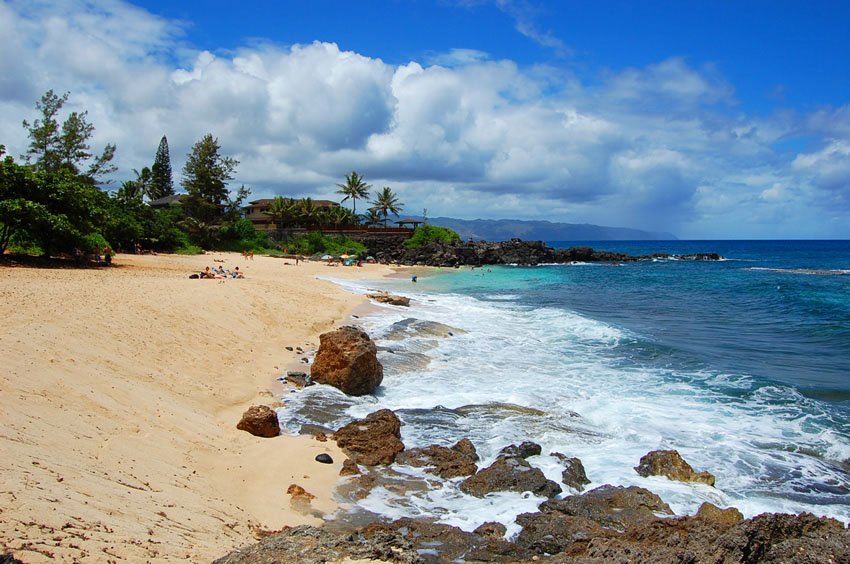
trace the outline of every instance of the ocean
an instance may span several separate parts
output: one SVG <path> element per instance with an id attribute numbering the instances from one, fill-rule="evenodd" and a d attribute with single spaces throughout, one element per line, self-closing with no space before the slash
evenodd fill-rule
<path id="1" fill-rule="evenodd" d="M 342 285 L 360 294 L 376 287 L 412 297 L 411 307 L 377 306 L 377 313 L 355 319 L 376 341 L 386 376 L 376 395 L 352 399 L 328 386 L 314 386 L 288 396 L 280 415 L 287 429 L 297 433 L 303 425 L 320 425 L 333 429 L 383 407 L 393 409 L 403 421 L 402 438 L 407 448 L 435 444 L 449 446 L 465 436 L 473 441 L 486 468 L 505 445 L 531 439 L 543 446 L 543 453 L 528 460 L 559 484 L 562 468 L 553 451 L 582 459 L 592 488 L 605 484 L 642 486 L 660 495 L 678 515 L 693 514 L 703 501 L 739 508 L 747 518 L 763 512 L 809 512 L 850 522 L 850 241 L 645 241 L 575 243 L 629 254 L 719 252 L 725 259 L 718 262 L 659 260 L 633 263 L 512 266 L 436 270 L 413 283 L 408 277 Z M 505 523 L 509 536 L 517 532 L 516 514 L 535 511 L 541 499 L 528 494 L 502 492 L 479 499 L 459 492 L 459 479 L 443 480 L 414 468 L 396 466 L 365 499 L 343 499 L 346 511 L 386 517 L 429 517 L 470 531 L 487 520 Z M 707 470 L 717 477 L 716 487 L 637 475 L 634 469 L 643 454 L 656 449 L 676 449 L 698 471 Z M 549 242 L 554 247 L 572 246 L 570 242 Z"/>

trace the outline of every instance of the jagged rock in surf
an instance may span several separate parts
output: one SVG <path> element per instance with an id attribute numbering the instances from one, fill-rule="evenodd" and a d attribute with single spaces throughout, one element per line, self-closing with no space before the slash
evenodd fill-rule
<path id="1" fill-rule="evenodd" d="M 370 466 L 381 464 L 391 464 L 395 459 L 396 455 L 404 450 L 404 445 L 400 438 L 400 420 L 391 410 L 383 409 L 368 415 L 365 419 L 354 421 L 336 431 L 332 437 L 336 442 L 355 463 Z"/>
<path id="2" fill-rule="evenodd" d="M 562 474 L 562 482 L 566 485 L 578 491 L 583 491 L 585 485 L 590 483 L 581 460 L 575 457 L 568 457 L 561 453 L 557 452 L 550 454 L 562 462 L 565 468 Z"/>
<path id="3" fill-rule="evenodd" d="M 649 453 L 641 458 L 639 465 L 634 468 L 640 476 L 646 477 L 653 475 L 662 475 L 672 480 L 703 483 L 713 486 L 715 485 L 715 478 L 710 472 L 696 472 L 681 456 L 676 450 L 657 450 Z"/>
<path id="4" fill-rule="evenodd" d="M 518 445 L 512 444 L 505 447 L 499 452 L 498 456 L 503 457 L 513 457 L 525 459 L 532 456 L 540 455 L 542 451 L 542 447 L 540 445 L 530 441 L 525 441 Z"/>
<path id="5" fill-rule="evenodd" d="M 438 445 L 432 445 L 427 447 L 409 449 L 396 455 L 396 463 L 417 467 L 430 467 L 425 471 L 447 479 L 462 476 L 471 476 L 479 469 L 475 463 L 478 457 L 473 445 L 466 439 L 450 448 Z"/>
<path id="6" fill-rule="evenodd" d="M 410 298 L 408 297 L 391 294 L 384 292 L 378 292 L 367 294 L 367 297 L 378 302 L 392 305 L 409 307 L 410 303 Z"/>
<path id="7" fill-rule="evenodd" d="M 381 384 L 383 377 L 383 367 L 377 358 L 377 348 L 369 336 L 363 330 L 350 326 L 346 326 L 320 335 L 320 345 L 311 369 L 312 379 L 318 383 L 327 384 L 335 387 L 347 394 L 356 396 L 370 394 Z"/>
<path id="8" fill-rule="evenodd" d="M 280 434 L 279 422 L 275 411 L 267 406 L 261 405 L 254 405 L 244 412 L 241 419 L 237 425 L 237 429 L 246 431 L 256 436 L 267 438 L 275 437 Z"/>
<path id="9" fill-rule="evenodd" d="M 463 492 L 478 497 L 482 497 L 491 492 L 500 491 L 531 492 L 535 495 L 549 498 L 554 497 L 562 491 L 561 487 L 553 481 L 547 479 L 541 470 L 531 466 L 524 458 L 510 457 L 499 457 L 492 465 L 480 471 L 461 482 L 460 488 Z"/>

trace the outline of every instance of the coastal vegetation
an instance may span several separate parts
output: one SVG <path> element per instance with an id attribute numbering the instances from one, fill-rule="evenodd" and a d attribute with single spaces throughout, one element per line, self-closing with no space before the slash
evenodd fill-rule
<path id="1" fill-rule="evenodd" d="M 411 237 L 402 244 L 407 249 L 417 249 L 428 243 L 436 242 L 437 243 L 452 243 L 460 241 L 460 236 L 454 231 L 447 228 L 431 225 L 426 223 L 415 230 Z"/>
<path id="2" fill-rule="evenodd" d="M 0 251 L 50 256 L 93 253 L 105 247 L 186 253 L 220 250 L 278 253 L 285 249 L 303 254 L 365 252 L 364 245 L 345 237 L 328 235 L 322 231 L 387 227 L 391 216 L 398 216 L 404 205 L 389 185 L 371 195 L 363 174 L 353 171 L 337 186 L 343 202 L 351 200 L 351 208 L 318 203 L 310 198 L 275 197 L 264 212 L 273 220 L 276 232 L 259 231 L 242 210 L 251 191 L 245 184 L 232 191 L 228 185 L 236 176 L 239 160 L 222 153 L 220 141 L 209 132 L 193 145 L 183 168 L 180 184 L 186 193 L 176 194 L 167 137 L 163 134 L 151 165 L 133 171 L 134 177 L 109 191 L 109 175 L 118 171 L 113 162 L 117 146 L 108 143 L 98 154 L 90 147 L 95 128 L 88 120 L 87 111 L 73 111 L 60 120 L 70 93 L 57 94 L 51 89 L 35 103 L 36 119 L 22 121 L 31 142 L 18 162 L 0 144 Z M 452 234 L 426 225 L 424 231 L 414 233 L 416 246 L 431 240 L 451 240 Z M 365 213 L 357 214 L 357 199 L 369 202 Z"/>

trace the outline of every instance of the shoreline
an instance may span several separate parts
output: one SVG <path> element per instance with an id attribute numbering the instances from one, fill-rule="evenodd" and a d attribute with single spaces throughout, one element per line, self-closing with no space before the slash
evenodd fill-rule
<path id="1" fill-rule="evenodd" d="M 262 439 L 235 429 L 241 415 L 251 405 L 277 402 L 270 380 L 285 373 L 287 364 L 298 363 L 301 356 L 284 348 L 318 344 L 318 334 L 344 323 L 366 299 L 315 277 L 328 274 L 323 263 L 289 264 L 266 256 L 247 260 L 236 253 L 211 253 L 199 256 L 118 254 L 113 267 L 82 269 L 0 267 L 2 301 L 9 314 L 0 335 L 0 345 L 11 354 L 0 398 L 4 434 L 0 437 L 0 531 L 4 550 L 30 563 L 49 559 L 146 560 L 153 558 L 209 560 L 255 541 L 257 530 L 276 530 L 286 525 L 321 524 L 320 514 L 332 513 L 336 506 L 332 498 L 344 456 L 334 444 L 299 435 Z M 219 264 L 245 271 L 247 280 L 188 280 L 188 274 Z M 378 278 L 393 271 L 382 264 L 335 270 L 334 278 Z M 307 507 L 292 506 L 286 490 L 294 482 L 316 497 Z M 330 452 L 335 464 L 323 465 L 312 460 L 318 452 Z"/>

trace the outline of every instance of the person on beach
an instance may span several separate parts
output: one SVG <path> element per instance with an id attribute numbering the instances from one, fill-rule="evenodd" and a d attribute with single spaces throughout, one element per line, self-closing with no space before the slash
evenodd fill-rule
<path id="1" fill-rule="evenodd" d="M 234 278 L 240 278 L 244 279 L 245 277 L 243 271 L 242 273 L 237 265 L 233 271 L 232 270 L 231 276 Z"/>
<path id="2" fill-rule="evenodd" d="M 215 279 L 217 276 L 215 271 L 211 270 L 209 266 L 207 266 L 204 271 L 203 270 L 200 274 L 200 278 L 205 279 Z"/>
<path id="3" fill-rule="evenodd" d="M 103 252 L 105 263 L 109 267 L 112 263 L 112 257 L 113 251 L 108 245 L 103 248 Z"/>
<path id="4" fill-rule="evenodd" d="M 413 274 L 411 278 L 412 282 L 415 283 L 417 282 L 417 275 Z"/>

